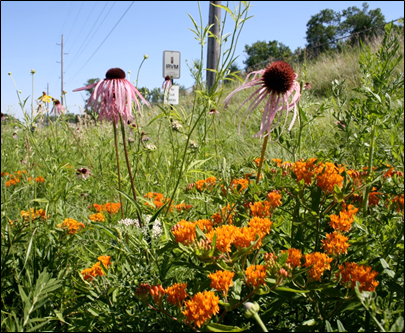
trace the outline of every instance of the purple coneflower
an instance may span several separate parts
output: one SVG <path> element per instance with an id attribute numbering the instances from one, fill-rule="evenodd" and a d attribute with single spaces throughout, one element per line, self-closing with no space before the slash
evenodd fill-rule
<path id="1" fill-rule="evenodd" d="M 171 78 L 168 74 L 165 78 L 165 80 L 162 85 L 162 90 L 165 92 L 170 90 L 172 86 L 172 83 Z"/>
<path id="2" fill-rule="evenodd" d="M 76 175 L 80 181 L 80 179 L 81 179 L 85 180 L 91 176 L 92 175 L 91 171 L 87 168 L 80 168 L 76 170 Z"/>
<path id="3" fill-rule="evenodd" d="M 15 131 L 12 136 L 13 139 L 18 139 L 17 133 Z"/>
<path id="4" fill-rule="evenodd" d="M 149 104 L 138 91 L 129 81 L 125 79 L 126 75 L 122 69 L 118 68 L 113 68 L 107 71 L 105 79 L 91 85 L 73 90 L 74 92 L 94 88 L 94 90 L 88 101 L 87 106 L 93 107 L 93 109 L 100 115 L 100 120 L 105 119 L 108 121 L 115 121 L 117 127 L 121 116 L 126 124 L 130 120 L 134 120 L 132 113 L 132 100 L 134 100 L 139 111 L 141 110 L 141 106 L 137 98 L 138 97 L 147 105 L 149 106 Z"/>
<path id="5" fill-rule="evenodd" d="M 304 86 L 304 89 L 307 90 L 311 90 L 311 86 L 307 81 Z"/>
<path id="6" fill-rule="evenodd" d="M 65 113 L 65 109 L 62 104 L 61 104 L 59 100 L 52 98 L 54 104 L 53 108 L 52 108 L 50 113 L 55 112 L 55 115 L 60 115 L 61 113 Z"/>
<path id="7" fill-rule="evenodd" d="M 219 112 L 214 109 L 211 109 L 208 114 L 211 115 L 215 114 L 219 114 Z"/>
<path id="8" fill-rule="evenodd" d="M 247 115 L 247 120 L 256 107 L 263 101 L 267 100 L 265 105 L 259 132 L 253 136 L 257 137 L 269 134 L 280 121 L 283 111 L 286 110 L 286 123 L 289 111 L 294 110 L 294 115 L 289 127 L 290 131 L 297 117 L 297 110 L 296 105 L 300 97 L 300 84 L 296 81 L 297 75 L 288 63 L 281 61 L 276 61 L 267 66 L 266 69 L 251 72 L 247 77 L 243 85 L 235 90 L 225 99 L 224 103 L 225 109 L 234 94 L 244 89 L 257 86 L 260 87 L 241 104 L 237 111 L 238 112 L 243 105 L 249 101 L 251 102 L 244 115 Z M 279 113 L 277 121 L 273 124 L 274 119 L 277 113 Z M 248 80 L 252 74 L 253 78 L 249 83 Z M 257 78 L 258 74 L 262 76 Z"/>

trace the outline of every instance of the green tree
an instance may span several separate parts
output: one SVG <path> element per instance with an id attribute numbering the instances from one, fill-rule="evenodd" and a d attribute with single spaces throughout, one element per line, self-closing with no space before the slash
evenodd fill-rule
<path id="1" fill-rule="evenodd" d="M 274 40 L 269 42 L 263 41 L 258 41 L 254 43 L 250 46 L 246 44 L 244 52 L 247 52 L 248 58 L 243 62 L 246 66 L 248 70 L 249 68 L 267 61 L 278 60 L 286 60 L 291 57 L 292 53 L 289 47 L 280 42 Z"/>
<path id="2" fill-rule="evenodd" d="M 350 42 L 352 43 L 360 39 L 363 41 L 373 37 L 384 32 L 383 26 L 385 23 L 385 18 L 382 13 L 380 8 L 373 10 L 369 10 L 369 5 L 365 2 L 364 2 L 361 10 L 354 6 L 342 11 L 342 16 L 345 20 L 341 22 L 339 29 L 341 35 L 356 34 L 350 38 Z"/>
<path id="3" fill-rule="evenodd" d="M 312 53 L 318 54 L 325 51 L 329 50 L 335 46 L 335 40 L 338 36 L 340 26 L 341 14 L 330 9 L 324 9 L 319 13 L 311 17 L 306 26 L 307 26 L 306 37 L 307 43 L 306 47 Z"/>

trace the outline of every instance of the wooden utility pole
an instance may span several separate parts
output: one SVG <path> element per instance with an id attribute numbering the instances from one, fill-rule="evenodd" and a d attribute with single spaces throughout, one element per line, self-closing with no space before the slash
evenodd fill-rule
<path id="1" fill-rule="evenodd" d="M 213 37 L 208 37 L 207 60 L 207 69 L 212 69 L 217 70 L 218 65 L 219 53 L 219 44 L 217 40 Z M 217 23 L 221 21 L 221 8 L 217 7 L 211 4 L 221 5 L 221 1 L 210 1 L 209 10 L 209 25 L 213 24 L 210 31 L 219 38 L 219 24 Z M 211 71 L 207 70 L 206 79 L 207 89 L 210 90 L 214 84 L 215 80 L 215 73 Z"/>
<path id="2" fill-rule="evenodd" d="M 64 82 L 64 73 L 63 68 L 64 60 L 63 62 L 64 56 L 64 54 L 68 54 L 69 53 L 64 53 L 63 50 L 64 45 L 63 42 L 63 33 L 61 36 L 61 44 L 56 43 L 58 44 L 56 45 L 61 45 L 61 97 L 60 102 L 63 106 L 64 86 L 63 87 Z"/>

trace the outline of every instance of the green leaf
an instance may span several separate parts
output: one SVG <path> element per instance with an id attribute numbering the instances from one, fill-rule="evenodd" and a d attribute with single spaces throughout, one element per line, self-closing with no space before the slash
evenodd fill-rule
<path id="1" fill-rule="evenodd" d="M 327 332 L 334 332 L 334 331 L 329 321 L 327 320 L 325 320 L 325 327 Z"/>
<path id="2" fill-rule="evenodd" d="M 385 260 L 386 259 L 380 258 L 380 262 L 384 270 L 384 272 L 392 278 L 396 277 L 395 276 L 395 275 L 394 271 L 391 270 L 388 264 Z"/>
<path id="3" fill-rule="evenodd" d="M 338 326 L 339 332 L 347 332 L 347 331 L 344 327 L 340 320 L 337 320 L 337 324 Z"/>

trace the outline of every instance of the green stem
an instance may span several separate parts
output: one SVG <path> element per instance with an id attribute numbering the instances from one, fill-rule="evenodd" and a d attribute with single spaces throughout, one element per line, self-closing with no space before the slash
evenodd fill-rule
<path id="1" fill-rule="evenodd" d="M 372 126 L 371 133 L 370 145 L 369 150 L 368 173 L 370 177 L 373 173 L 373 169 L 372 171 L 373 166 L 374 150 L 375 135 L 376 127 L 376 121 L 375 121 Z M 369 186 L 365 189 L 363 197 L 363 217 L 367 217 L 368 213 L 368 201 L 369 195 L 371 191 L 371 187 Z"/>
<path id="2" fill-rule="evenodd" d="M 125 131 L 124 123 L 122 118 L 120 115 L 121 129 L 124 147 L 124 151 L 126 160 L 127 167 L 131 183 L 132 193 L 133 193 L 134 201 L 137 202 L 137 198 L 134 183 L 133 178 L 129 161 L 127 149 L 127 145 Z M 137 208 L 137 213 L 140 227 L 142 228 L 143 227 L 142 223 L 138 209 Z"/>
<path id="3" fill-rule="evenodd" d="M 114 119 L 113 123 L 114 135 L 115 145 L 117 164 L 118 174 L 119 190 L 121 191 L 121 183 L 120 168 L 119 159 L 118 144 L 116 127 L 116 123 Z M 122 216 L 122 219 L 124 219 L 123 205 L 121 192 L 119 193 L 120 203 L 121 212 Z"/>
<path id="4" fill-rule="evenodd" d="M 267 328 L 265 326 L 260 317 L 257 313 L 254 313 L 253 316 L 263 331 L 264 332 L 268 332 Z"/>
<path id="5" fill-rule="evenodd" d="M 256 185 L 259 182 L 262 166 L 264 158 L 266 148 L 267 144 L 270 134 L 269 132 L 268 132 L 264 139 L 261 155 L 261 156 L 258 169 L 256 181 Z"/>

